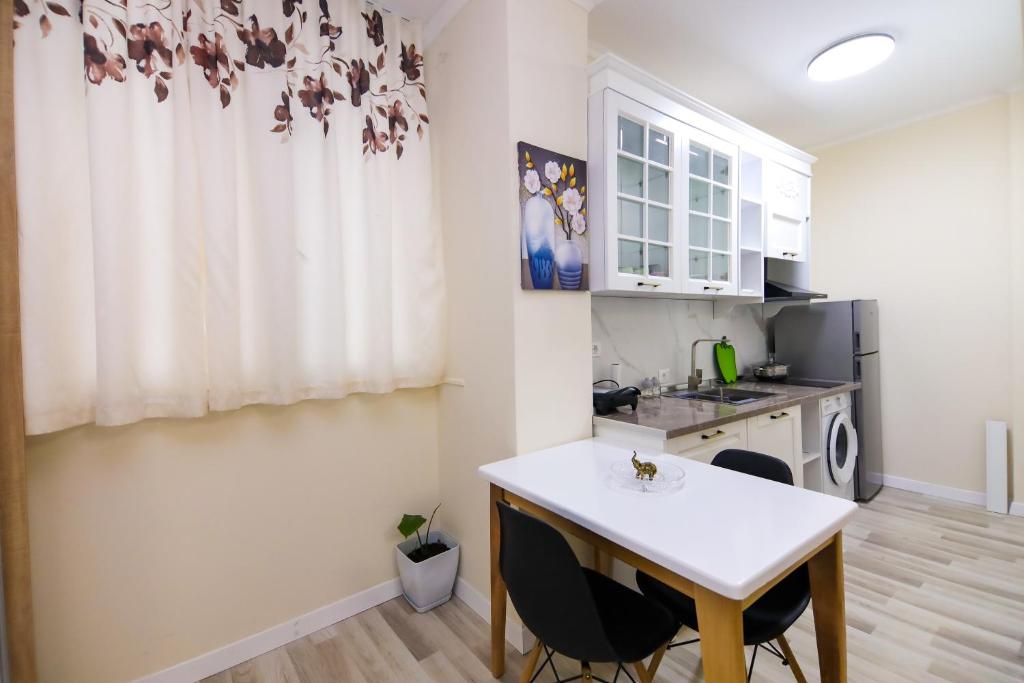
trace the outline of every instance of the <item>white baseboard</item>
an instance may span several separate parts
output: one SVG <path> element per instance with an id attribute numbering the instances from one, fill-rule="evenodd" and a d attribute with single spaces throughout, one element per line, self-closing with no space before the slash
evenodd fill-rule
<path id="1" fill-rule="evenodd" d="M 985 492 L 980 492 L 934 484 L 885 474 L 882 477 L 883 485 L 898 489 L 914 492 L 954 501 L 984 506 L 986 502 L 986 496 Z"/>
<path id="2" fill-rule="evenodd" d="M 455 594 L 483 619 L 490 624 L 490 600 L 478 591 L 460 576 L 456 579 Z M 506 619 L 506 641 L 522 654 L 526 653 L 534 646 L 535 638 L 527 628 L 514 619 Z"/>
<path id="3" fill-rule="evenodd" d="M 1009 510 L 1009 514 L 1011 515 L 1024 517 L 1024 502 L 1013 501 L 1010 505 Z"/>
<path id="4" fill-rule="evenodd" d="M 294 619 L 158 672 L 137 679 L 135 683 L 191 683 L 220 672 L 378 605 L 401 595 L 400 579 L 395 578 L 300 616 Z"/>

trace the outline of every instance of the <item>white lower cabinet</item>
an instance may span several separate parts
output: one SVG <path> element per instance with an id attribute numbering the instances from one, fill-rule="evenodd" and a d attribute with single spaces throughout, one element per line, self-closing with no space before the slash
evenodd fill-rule
<path id="1" fill-rule="evenodd" d="M 802 445 L 801 414 L 799 405 L 751 418 L 746 421 L 747 429 L 747 442 L 749 450 L 774 456 L 786 462 L 792 470 L 795 486 L 803 487 Z"/>
<path id="2" fill-rule="evenodd" d="M 680 437 L 665 440 L 632 433 L 630 429 L 606 423 L 597 423 L 594 428 L 594 435 L 626 447 L 668 453 L 708 463 L 721 451 L 729 449 L 742 449 L 771 455 L 785 461 L 791 468 L 796 486 L 803 487 L 802 427 L 800 406 L 793 406 L 745 419 L 741 419 Z"/>

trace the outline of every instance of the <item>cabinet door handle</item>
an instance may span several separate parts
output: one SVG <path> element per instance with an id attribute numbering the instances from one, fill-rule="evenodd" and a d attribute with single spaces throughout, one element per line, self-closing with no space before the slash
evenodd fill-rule
<path id="1" fill-rule="evenodd" d="M 722 290 L 724 288 L 721 286 L 704 286 L 703 290 L 707 291 L 709 290 L 717 292 Z"/>
<path id="2" fill-rule="evenodd" d="M 773 414 L 769 416 L 771 420 L 775 420 L 790 416 L 787 412 L 782 412 L 777 414 Z"/>
<path id="3" fill-rule="evenodd" d="M 660 283 L 651 283 L 639 281 L 636 284 L 637 287 L 642 287 L 646 286 L 654 288 L 660 287 Z"/>
<path id="4" fill-rule="evenodd" d="M 702 434 L 701 437 L 702 440 L 710 440 L 720 438 L 727 434 L 723 431 L 719 429 L 712 434 Z"/>

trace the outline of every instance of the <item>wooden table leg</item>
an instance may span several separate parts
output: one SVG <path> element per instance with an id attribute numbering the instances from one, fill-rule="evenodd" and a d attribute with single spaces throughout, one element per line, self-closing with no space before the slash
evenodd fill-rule
<path id="1" fill-rule="evenodd" d="M 742 602 L 724 597 L 699 585 L 695 585 L 695 598 L 705 678 L 708 683 L 746 683 L 746 663 L 743 645 Z"/>
<path id="2" fill-rule="evenodd" d="M 612 576 L 612 567 L 613 557 L 596 546 L 593 547 L 594 554 L 593 558 L 594 566 L 594 570 L 603 575 L 610 577 Z"/>
<path id="3" fill-rule="evenodd" d="M 500 523 L 497 506 L 498 502 L 504 500 L 504 490 L 496 485 L 490 484 L 490 557 L 491 601 L 491 673 L 496 678 L 501 678 L 505 671 L 505 637 L 507 590 L 500 571 L 499 561 L 500 555 Z"/>
<path id="4" fill-rule="evenodd" d="M 821 683 L 847 683 L 845 610 L 844 576 L 843 571 L 842 536 L 840 531 L 834 536 L 833 541 L 808 561 L 816 639 L 819 660 Z"/>

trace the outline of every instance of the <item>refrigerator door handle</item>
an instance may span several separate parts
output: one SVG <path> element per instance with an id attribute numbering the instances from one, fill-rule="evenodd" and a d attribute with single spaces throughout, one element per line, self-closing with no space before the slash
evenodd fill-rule
<path id="1" fill-rule="evenodd" d="M 854 359 L 855 364 L 854 367 L 854 380 L 858 381 L 862 378 L 861 371 L 861 360 L 859 357 Z"/>
<path id="2" fill-rule="evenodd" d="M 854 349 L 855 353 L 859 353 L 861 348 L 861 335 L 859 331 L 854 333 Z"/>

